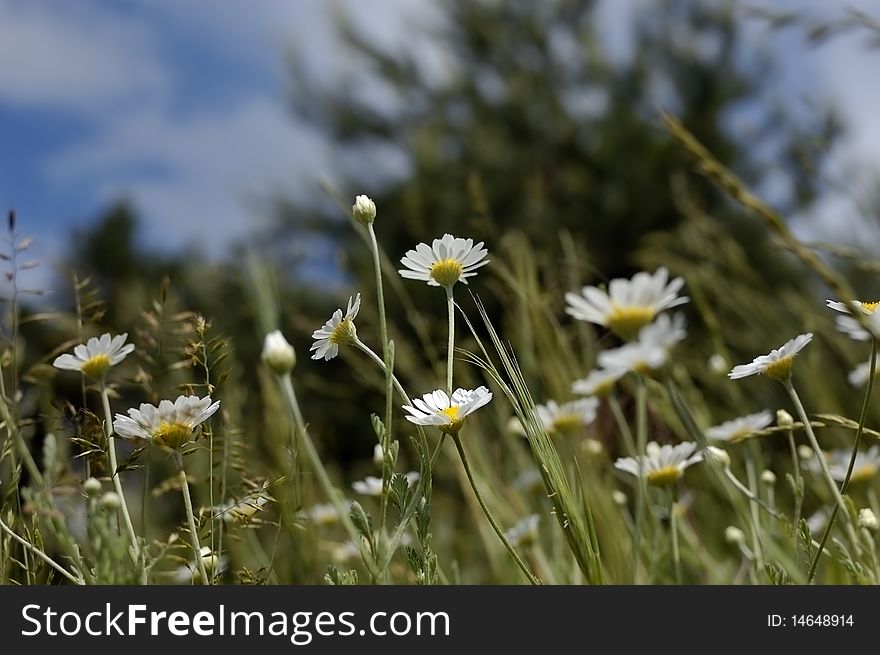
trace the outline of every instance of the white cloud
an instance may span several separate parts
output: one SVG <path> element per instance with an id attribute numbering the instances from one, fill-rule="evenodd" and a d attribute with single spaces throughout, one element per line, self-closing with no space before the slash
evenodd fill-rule
<path id="1" fill-rule="evenodd" d="M 176 250 L 183 243 L 193 243 L 213 249 L 252 231 L 265 220 L 254 200 L 265 200 L 276 192 L 300 192 L 330 172 L 330 154 L 324 144 L 306 129 L 298 128 L 279 100 L 251 96 L 233 108 L 218 112 L 201 111 L 180 119 L 153 112 L 128 115 L 112 123 L 98 140 L 87 142 L 60 154 L 49 162 L 49 174 L 56 183 L 72 184 L 84 180 L 96 187 L 98 198 L 107 201 L 123 196 L 131 199 L 144 218 L 147 244 Z"/>
<path id="2" fill-rule="evenodd" d="M 144 26 L 131 19 L 123 19 L 108 11 L 99 11 L 87 2 L 67 3 L 46 3 L 6 0 L 0 3 L 0 101 L 19 106 L 41 106 L 56 110 L 109 111 L 119 104 L 138 99 L 162 97 L 168 84 L 165 73 L 155 56 L 155 43 Z"/>

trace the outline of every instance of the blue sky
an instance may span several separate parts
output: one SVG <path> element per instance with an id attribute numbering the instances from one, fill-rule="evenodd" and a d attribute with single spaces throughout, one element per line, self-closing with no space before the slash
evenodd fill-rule
<path id="1" fill-rule="evenodd" d="M 143 218 L 143 244 L 165 250 L 197 243 L 214 253 L 270 220 L 262 200 L 279 191 L 300 198 L 318 197 L 317 180 L 332 179 L 346 157 L 294 119 L 286 107 L 285 53 L 295 48 L 310 69 L 330 81 L 357 69 L 334 40 L 332 11 L 344 10 L 376 40 L 405 46 L 412 25 L 437 20 L 429 0 L 263 0 L 247 2 L 240 0 L 0 0 L 0 209 L 16 207 L 22 231 L 36 236 L 34 251 L 51 269 L 72 227 L 92 221 L 115 198 L 131 199 Z M 845 186 L 845 192 L 829 192 L 812 216 L 798 217 L 800 230 L 823 237 L 855 229 L 859 210 L 850 199 L 870 189 L 880 146 L 880 123 L 876 119 L 880 88 L 876 83 L 878 55 L 863 49 L 864 40 L 845 38 L 813 50 L 791 33 L 778 34 L 752 24 L 747 33 L 752 44 L 778 54 L 784 72 L 779 97 L 793 103 L 829 102 L 838 105 L 850 126 L 850 136 L 835 150 L 827 175 Z M 627 36 L 629 20 L 647 0 L 605 1 L 599 14 L 616 55 L 623 57 L 634 45 Z M 808 7 L 818 16 L 842 12 L 845 5 L 871 8 L 869 1 L 850 3 L 774 1 L 772 7 Z M 50 283 L 45 271 L 27 273 L 38 283 Z"/>

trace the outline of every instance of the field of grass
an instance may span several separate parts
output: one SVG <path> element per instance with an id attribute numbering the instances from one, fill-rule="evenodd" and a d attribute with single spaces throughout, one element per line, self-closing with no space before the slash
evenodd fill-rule
<path id="1" fill-rule="evenodd" d="M 226 303 L 224 325 L 239 312 L 257 317 L 262 330 L 249 346 L 224 337 L 198 306 L 185 306 L 167 283 L 134 311 L 109 313 L 81 270 L 71 314 L 38 315 L 12 304 L 12 326 L 1 362 L 0 584 L 474 584 L 734 584 L 877 583 L 880 577 L 876 543 L 880 458 L 871 400 L 879 327 L 870 298 L 860 304 L 828 256 L 794 238 L 780 217 L 755 197 L 672 117 L 665 117 L 669 133 L 707 178 L 772 238 L 779 255 L 795 273 L 784 285 L 768 289 L 722 221 L 703 213 L 683 185 L 677 192 L 684 223 L 673 233 L 660 233 L 635 257 L 645 270 L 628 279 L 606 280 L 583 264 L 583 235 L 560 232 L 558 253 L 536 252 L 521 233 L 499 230 L 497 242 L 475 243 L 465 235 L 428 234 L 406 254 L 383 249 L 383 209 L 359 195 L 351 209 L 351 223 L 372 258 L 374 275 L 356 282 L 327 319 L 295 334 L 277 330 L 297 308 L 284 306 L 271 271 L 255 260 L 242 263 L 238 275 L 249 280 L 247 304 Z M 24 341 L 29 325 L 38 322 L 59 337 L 51 351 L 35 353 Z M 336 412 L 361 416 L 359 434 L 339 434 L 333 429 Z M 15 236 L 8 259 L 13 283 L 28 244 Z M 385 316 L 391 306 L 406 313 L 406 323 Z M 340 443 L 354 444 L 342 462 L 336 458 Z M 313 332 L 311 350 L 291 347 Z"/>

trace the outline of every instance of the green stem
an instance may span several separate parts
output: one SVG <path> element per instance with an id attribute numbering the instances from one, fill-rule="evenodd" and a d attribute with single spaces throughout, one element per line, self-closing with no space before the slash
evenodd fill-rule
<path id="1" fill-rule="evenodd" d="M 678 535 L 677 518 L 675 496 L 674 492 L 671 488 L 669 491 L 670 503 L 669 509 L 670 515 L 670 527 L 673 563 L 676 584 L 682 584 L 682 578 L 680 557 Z"/>
<path id="2" fill-rule="evenodd" d="M 789 377 L 783 383 L 795 407 L 799 417 L 804 426 L 804 430 L 817 458 L 823 474 L 836 502 L 836 506 L 842 508 L 846 516 L 846 507 L 841 493 L 828 468 L 825 457 L 819 445 L 802 403 Z M 849 538 L 855 548 L 859 548 L 858 540 L 850 521 L 847 520 L 846 525 Z M 812 580 L 818 560 L 824 545 L 821 541 L 808 578 L 808 582 Z M 831 515 L 835 516 L 836 507 Z"/>
<path id="3" fill-rule="evenodd" d="M 448 341 L 447 364 L 447 392 L 451 398 L 453 390 L 453 376 L 454 332 L 455 327 L 454 310 L 453 287 L 450 285 L 445 287 L 447 296 L 448 318 Z"/>
<path id="4" fill-rule="evenodd" d="M 105 418 L 105 432 L 108 444 L 108 454 L 111 477 L 115 491 L 120 499 L 120 507 L 133 552 L 137 553 L 137 558 L 140 559 L 140 543 L 136 536 L 123 491 L 120 478 L 117 471 L 118 466 L 115 445 L 115 440 L 113 436 L 113 421 L 106 384 L 102 381 L 100 387 L 100 392 Z"/>
<path id="5" fill-rule="evenodd" d="M 787 436 L 791 454 L 795 487 L 794 493 L 795 497 L 793 530 L 794 536 L 795 556 L 797 556 L 797 546 L 799 538 L 799 527 L 801 516 L 804 486 L 800 468 L 800 463 L 794 438 L 793 430 L 787 429 Z"/>
<path id="6" fill-rule="evenodd" d="M 759 572 L 764 571 L 764 563 L 761 542 L 761 531 L 759 507 L 755 500 L 760 497 L 757 490 L 757 478 L 754 461 L 750 453 L 747 450 L 744 456 L 745 460 L 748 485 L 751 494 L 750 511 L 752 527 L 752 544 L 756 566 Z"/>
<path id="7" fill-rule="evenodd" d="M 614 392 L 608 394 L 608 401 L 624 443 L 627 449 L 627 454 L 636 456 L 636 448 L 632 433 L 623 413 L 619 400 Z"/>
<path id="8" fill-rule="evenodd" d="M 21 545 L 27 550 L 41 559 L 75 585 L 83 585 L 84 581 L 80 578 L 74 576 L 40 549 L 21 537 L 5 524 L 0 517 L 0 528 L 6 533 L 15 541 Z"/>
<path id="9" fill-rule="evenodd" d="M 647 496 L 647 490 L 644 472 L 644 459 L 646 455 L 647 430 L 646 417 L 646 395 L 645 380 L 640 376 L 636 377 L 636 459 L 638 463 L 638 479 L 634 530 L 632 548 L 632 581 L 635 585 L 638 580 L 638 571 L 641 558 L 641 535 L 646 508 Z"/>
<path id="10" fill-rule="evenodd" d="M 201 548 L 197 531 L 190 492 L 186 474 L 184 469 L 182 457 L 179 452 L 176 455 L 176 461 L 179 472 L 179 481 L 184 502 L 191 540 L 191 545 L 193 549 L 196 563 L 199 573 L 205 585 L 211 584 L 211 581 L 206 571 L 201 553 Z"/>
<path id="11" fill-rule="evenodd" d="M 493 529 L 501 540 L 512 557 L 531 584 L 540 585 L 541 581 L 529 570 L 528 566 L 524 563 L 511 544 L 489 510 L 477 486 L 470 467 L 469 462 L 459 436 L 455 435 L 453 439 L 459 454 L 467 478 L 478 502 L 483 512 Z"/>
<path id="12" fill-rule="evenodd" d="M 325 494 L 334 507 L 342 524 L 353 543 L 357 545 L 365 565 L 371 576 L 375 576 L 375 563 L 371 554 L 364 544 L 360 534 L 351 520 L 349 512 L 343 503 L 341 496 L 333 484 L 322 462 L 302 416 L 290 376 L 279 376 L 282 388 L 297 429 L 313 469 Z"/>
<path id="13" fill-rule="evenodd" d="M 859 422 L 854 441 L 853 448 L 846 475 L 841 485 L 839 495 L 846 493 L 856 461 L 865 424 L 876 372 L 878 348 L 877 339 L 872 339 L 869 373 L 866 390 L 861 408 Z M 834 506 L 822 536 L 820 543 L 823 547 L 829 536 L 838 511 L 838 506 Z M 815 574 L 821 549 L 812 561 L 807 583 L 812 581 Z M 817 452 L 824 467 L 824 458 Z"/>
<path id="14" fill-rule="evenodd" d="M 391 439 L 392 412 L 393 358 L 389 341 L 383 289 L 381 266 L 378 244 L 372 221 L 367 226 L 372 254 L 377 294 L 377 300 L 384 365 L 386 377 L 386 406 L 385 427 L 381 445 L 383 453 L 383 486 L 378 533 L 381 539 L 385 522 L 390 479 L 388 468 L 384 464 L 384 454 L 388 452 Z"/>

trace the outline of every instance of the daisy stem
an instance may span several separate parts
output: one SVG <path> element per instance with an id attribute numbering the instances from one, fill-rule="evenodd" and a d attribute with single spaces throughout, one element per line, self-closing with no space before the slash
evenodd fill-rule
<path id="1" fill-rule="evenodd" d="M 380 367 L 381 370 L 387 374 L 388 368 L 382 358 L 359 339 L 356 335 L 353 344 L 363 352 Z M 390 377 L 393 386 L 397 391 L 401 398 L 405 403 L 410 404 L 410 397 L 392 371 Z"/>
<path id="2" fill-rule="evenodd" d="M 675 492 L 670 487 L 669 492 L 669 503 L 670 531 L 674 572 L 676 584 L 682 584 L 682 578 L 679 546 Z"/>
<path id="3" fill-rule="evenodd" d="M 454 435 L 453 439 L 459 454 L 467 478 L 478 502 L 483 512 L 493 529 L 504 544 L 509 553 L 531 584 L 536 585 L 540 585 L 541 581 L 532 573 L 517 553 L 509 541 L 489 510 L 477 486 L 470 467 L 468 459 L 460 439 L 460 435 Z"/>
<path id="4" fill-rule="evenodd" d="M 608 395 L 609 405 L 613 414 L 619 430 L 629 455 L 636 456 L 636 449 L 632 433 L 623 413 L 619 400 L 614 392 Z"/>
<path id="5" fill-rule="evenodd" d="M 764 570 L 764 565 L 762 548 L 761 543 L 761 530 L 759 506 L 755 499 L 760 498 L 757 489 L 757 479 L 754 460 L 747 449 L 744 455 L 749 491 L 751 492 L 750 503 L 750 512 L 752 527 L 752 547 L 755 560 L 755 564 L 759 572 Z"/>
<path id="6" fill-rule="evenodd" d="M 393 394 L 392 388 L 394 379 L 393 372 L 393 358 L 392 347 L 389 341 L 387 325 L 381 267 L 378 245 L 372 221 L 367 224 L 374 268 L 381 339 L 382 343 L 384 366 L 386 377 L 386 417 L 381 446 L 384 460 L 384 454 L 388 452 L 391 438 L 391 433 Z M 383 491 L 378 532 L 381 537 L 385 520 L 389 487 L 390 483 L 389 468 L 383 464 Z"/>
<path id="7" fill-rule="evenodd" d="M 373 558 L 369 551 L 364 545 L 363 540 L 354 525 L 338 491 L 334 486 L 322 462 L 305 423 L 297 400 L 290 375 L 280 376 L 285 397 L 308 457 L 325 494 L 333 505 L 342 524 L 353 543 L 357 545 L 365 565 L 371 576 L 375 575 Z"/>
<path id="8" fill-rule="evenodd" d="M 647 499 L 647 489 L 644 471 L 647 436 L 646 411 L 646 391 L 644 378 L 637 375 L 636 382 L 636 458 L 638 465 L 638 480 L 634 531 L 632 549 L 632 578 L 633 584 L 637 584 L 641 553 L 641 533 L 643 525 Z"/>
<path id="9" fill-rule="evenodd" d="M 191 544 L 199 573 L 205 585 L 212 584 L 206 571 L 201 552 L 201 548 L 195 521 L 189 487 L 187 478 L 183 463 L 182 455 L 178 452 L 176 454 L 176 461 L 178 468 L 179 482 L 182 492 L 191 540 Z"/>
<path id="10" fill-rule="evenodd" d="M 797 547 L 799 539 L 799 527 L 801 518 L 801 514 L 804 486 L 800 468 L 800 460 L 798 456 L 793 430 L 790 427 L 787 431 L 788 441 L 791 453 L 795 488 L 794 493 L 795 497 L 793 526 L 794 537 L 795 555 L 797 552 Z"/>
<path id="11" fill-rule="evenodd" d="M 0 517 L 0 529 L 8 535 L 27 550 L 41 559 L 75 585 L 83 585 L 84 583 L 81 577 L 76 577 L 69 572 L 40 549 L 21 537 L 3 522 Z"/>
<path id="12" fill-rule="evenodd" d="M 754 506 L 762 509 L 775 519 L 779 520 L 783 520 L 784 516 L 766 503 L 748 487 L 741 482 L 733 473 L 729 467 L 725 467 L 724 472 L 726 477 L 734 486 L 738 490 L 745 495 Z"/>
<path id="13" fill-rule="evenodd" d="M 113 420 L 106 383 L 102 380 L 100 386 L 100 392 L 105 418 L 105 432 L 108 444 L 108 454 L 111 477 L 115 491 L 120 499 L 120 507 L 133 551 L 137 555 L 137 559 L 141 558 L 140 544 L 135 532 L 123 491 L 120 477 L 117 471 L 118 466 L 115 445 L 115 439 L 113 435 Z"/>
<path id="14" fill-rule="evenodd" d="M 846 493 L 852 474 L 857 457 L 865 425 L 870 398 L 872 393 L 877 364 L 878 344 L 877 339 L 872 339 L 869 375 L 860 414 L 859 422 L 854 441 L 853 448 L 846 475 L 841 485 L 838 496 Z M 838 506 L 834 506 L 820 541 L 822 547 L 827 540 L 838 512 Z M 808 583 L 812 581 L 815 573 L 821 548 L 812 562 L 808 578 Z M 828 470 L 824 459 L 819 451 L 816 451 L 824 470 Z M 832 482 L 832 486 L 836 492 L 836 487 Z M 808 427 L 805 422 L 805 429 Z"/>
<path id="15" fill-rule="evenodd" d="M 843 508 L 845 516 L 848 513 L 841 493 L 828 468 L 827 462 L 815 436 L 814 432 L 801 401 L 792 383 L 790 378 L 782 381 L 795 407 L 799 417 L 804 426 L 804 430 L 817 458 L 824 476 L 831 490 L 836 502 L 836 506 L 831 516 L 835 516 L 837 507 Z M 820 541 L 820 546 L 814 558 L 808 578 L 808 583 L 812 581 L 819 558 L 823 550 L 824 543 Z M 852 544 L 858 549 L 858 540 L 851 523 L 847 517 L 846 525 L 848 536 Z M 830 519 L 827 526 L 831 526 L 832 521 Z M 825 531 L 830 533 L 830 527 Z"/>
<path id="16" fill-rule="evenodd" d="M 455 322 L 453 290 L 452 285 L 445 286 L 446 291 L 448 312 L 448 342 L 447 365 L 447 393 L 451 398 L 453 391 L 453 365 L 454 343 L 454 332 Z"/>

